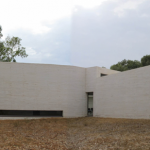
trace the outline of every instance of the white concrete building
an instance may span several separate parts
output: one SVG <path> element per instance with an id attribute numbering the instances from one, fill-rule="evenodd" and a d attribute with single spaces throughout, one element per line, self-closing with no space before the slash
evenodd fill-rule
<path id="1" fill-rule="evenodd" d="M 88 115 L 92 115 L 96 117 L 128 118 L 150 118 L 150 91 L 149 93 L 150 85 L 150 66 L 140 68 L 124 72 L 120 72 L 98 67 L 84 68 L 80 67 L 59 65 L 45 64 L 12 63 L 4 62 L 0 62 L 0 118 L 9 117 L 36 117 L 50 116 L 73 117 L 83 117 Z"/>

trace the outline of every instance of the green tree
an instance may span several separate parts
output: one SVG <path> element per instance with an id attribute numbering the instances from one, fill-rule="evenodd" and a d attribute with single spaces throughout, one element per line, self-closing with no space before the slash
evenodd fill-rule
<path id="1" fill-rule="evenodd" d="M 4 45 L 3 46 L 3 42 L 0 41 L 0 52 L 2 50 Z M 0 25 L 0 40 L 2 36 L 3 36 L 1 32 L 2 32 L 2 27 Z M 0 56 L 0 61 L 2 61 L 1 58 Z"/>
<path id="2" fill-rule="evenodd" d="M 3 36 L 1 32 L 2 32 L 2 27 L 0 25 L 0 38 Z"/>
<path id="3" fill-rule="evenodd" d="M 132 61 L 133 60 L 127 60 L 126 59 L 122 60 L 122 61 L 117 63 L 117 64 L 111 66 L 110 69 L 120 71 L 124 71 L 133 69 L 138 68 L 142 66 L 140 61 L 136 60 Z"/>
<path id="4" fill-rule="evenodd" d="M 28 56 L 26 53 L 25 48 L 23 47 L 21 47 L 21 39 L 17 37 L 12 37 L 12 38 L 8 36 L 3 43 L 3 46 L 0 50 L 0 59 L 3 61 L 12 62 L 16 62 L 16 61 L 15 57 L 18 56 L 22 57 L 23 58 Z"/>
<path id="5" fill-rule="evenodd" d="M 141 63 L 143 67 L 144 66 L 150 65 L 150 55 L 145 55 L 147 56 L 143 56 L 141 59 Z"/>

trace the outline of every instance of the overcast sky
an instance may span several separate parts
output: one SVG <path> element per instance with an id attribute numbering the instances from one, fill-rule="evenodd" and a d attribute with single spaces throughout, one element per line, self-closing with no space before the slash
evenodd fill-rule
<path id="1" fill-rule="evenodd" d="M 65 65 L 72 65 L 84 67 L 98 66 L 103 67 L 110 68 L 110 66 L 124 59 L 138 60 L 145 55 L 150 54 L 150 0 L 1 0 L 0 17 L 0 24 L 4 30 L 2 32 L 4 36 L 3 40 L 8 36 L 19 36 L 22 40 L 22 46 L 26 47 L 26 51 L 30 55 L 26 58 L 17 58 L 17 62 L 38 63 L 58 64 Z"/>

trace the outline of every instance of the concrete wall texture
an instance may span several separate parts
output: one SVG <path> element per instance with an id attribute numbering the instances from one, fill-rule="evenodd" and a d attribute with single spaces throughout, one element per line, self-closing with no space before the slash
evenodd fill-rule
<path id="1" fill-rule="evenodd" d="M 98 67 L 94 67 L 86 68 L 71 66 L 44 64 L 11 63 L 5 62 L 0 62 L 0 110 L 63 110 L 63 117 L 82 117 L 87 115 L 87 92 L 93 92 L 93 102 L 94 116 L 97 117 L 125 118 L 150 118 L 150 91 L 149 93 L 150 85 L 150 66 L 140 68 L 120 73 L 120 72 Z M 109 75 L 101 78 L 101 73 Z"/>
<path id="2" fill-rule="evenodd" d="M 113 75 L 105 77 L 99 78 L 97 80 L 96 86 L 94 94 L 94 116 L 101 117 L 122 118 L 142 118 L 149 119 L 150 117 L 150 66 L 146 66 L 148 67 L 144 67 L 127 71 Z"/>
<path id="3" fill-rule="evenodd" d="M 63 116 L 66 117 L 77 117 L 77 116 L 81 117 L 86 115 L 86 107 L 87 103 L 85 89 L 85 70 L 84 68 L 68 66 L 37 64 L 13 63 L 0 63 L 0 71 L 1 69 L 0 76 L 0 110 L 63 110 Z"/>
<path id="4" fill-rule="evenodd" d="M 91 68 L 86 68 L 86 92 L 93 92 L 95 91 L 95 87 L 97 82 L 97 79 L 101 77 L 101 73 L 109 75 L 119 73 L 118 71 L 111 70 L 103 68 L 97 67 L 89 67 Z"/>

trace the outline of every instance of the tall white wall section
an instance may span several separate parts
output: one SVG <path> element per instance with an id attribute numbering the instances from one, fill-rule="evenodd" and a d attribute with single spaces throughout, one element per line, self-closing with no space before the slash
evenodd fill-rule
<path id="1" fill-rule="evenodd" d="M 58 110 L 63 110 L 63 117 L 77 117 L 86 116 L 87 112 L 87 99 L 85 91 L 85 68 L 70 66 L 55 65 L 45 64 L 37 64 L 15 63 L 7 63 L 1 62 L 0 65 L 0 110 Z"/>
<path id="2" fill-rule="evenodd" d="M 100 78 L 97 78 L 97 79 L 94 96 L 94 116 L 101 117 L 123 118 L 142 118 L 149 119 L 150 117 L 150 66 L 146 66 L 148 67 L 144 67 L 137 69 L 135 69 L 128 71 Z"/>

